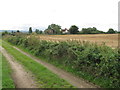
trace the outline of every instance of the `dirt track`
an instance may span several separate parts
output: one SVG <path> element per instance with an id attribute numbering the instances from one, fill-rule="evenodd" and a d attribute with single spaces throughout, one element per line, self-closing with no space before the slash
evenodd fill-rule
<path id="1" fill-rule="evenodd" d="M 15 61 L 13 57 L 9 54 L 8 54 L 6 50 L 0 46 L 0 50 L 2 53 L 6 58 L 10 64 L 11 67 L 13 71 L 12 75 L 13 81 L 14 79 L 15 87 L 18 88 L 37 88 L 37 85 L 35 81 L 34 80 L 34 79 L 30 73 L 26 72 L 20 64 Z"/>
<path id="2" fill-rule="evenodd" d="M 97 88 L 99 87 L 95 85 L 82 79 L 82 78 L 75 77 L 75 76 L 65 71 L 55 67 L 56 66 L 54 66 L 50 64 L 40 60 L 33 56 L 29 54 L 24 52 L 18 48 L 17 47 L 13 47 L 25 55 L 31 58 L 37 62 L 41 64 L 47 68 L 51 71 L 56 74 L 60 77 L 64 79 L 70 83 L 74 86 L 78 88 Z"/>

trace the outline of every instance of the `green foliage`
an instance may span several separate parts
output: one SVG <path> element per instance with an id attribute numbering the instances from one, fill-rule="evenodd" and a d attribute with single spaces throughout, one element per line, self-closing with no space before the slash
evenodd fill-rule
<path id="1" fill-rule="evenodd" d="M 37 28 L 35 31 L 36 34 L 39 34 L 39 30 Z"/>
<path id="2" fill-rule="evenodd" d="M 92 28 L 82 28 L 82 31 L 80 31 L 80 34 L 96 34 L 105 33 L 105 32 L 97 30 L 98 29 L 94 27 Z"/>
<path id="3" fill-rule="evenodd" d="M 29 34 L 33 33 L 32 32 L 32 27 L 30 27 L 29 30 Z"/>
<path id="4" fill-rule="evenodd" d="M 61 34 L 60 28 L 61 30 L 61 26 L 54 24 L 50 24 L 52 25 L 49 25 L 47 29 L 44 31 L 46 35 L 47 34 Z"/>
<path id="5" fill-rule="evenodd" d="M 109 34 L 114 34 L 115 33 L 114 29 L 110 28 L 107 32 Z"/>
<path id="6" fill-rule="evenodd" d="M 44 32 L 38 29 L 36 29 L 35 32 L 37 34 L 42 34 Z"/>
<path id="7" fill-rule="evenodd" d="M 10 34 L 6 31 L 4 32 L 2 32 L 2 36 Z"/>
<path id="8" fill-rule="evenodd" d="M 77 30 L 80 28 L 76 27 L 78 26 L 72 25 L 69 30 L 70 34 L 78 34 L 79 31 Z"/>
<path id="9" fill-rule="evenodd" d="M 120 33 L 120 31 L 116 32 L 119 33 Z"/>
<path id="10" fill-rule="evenodd" d="M 21 31 L 17 30 L 17 34 L 18 33 Z"/>
<path id="11" fill-rule="evenodd" d="M 119 55 L 120 50 L 118 49 L 113 49 L 109 47 L 104 45 L 98 46 L 98 45 L 94 43 L 84 42 L 86 41 L 81 42 L 73 41 L 67 41 L 56 43 L 58 42 L 50 42 L 42 40 L 38 40 L 37 38 L 33 37 L 26 38 L 24 37 L 17 36 L 15 37 L 8 38 L 8 41 L 13 44 L 17 45 L 21 45 L 23 48 L 27 48 L 30 52 L 39 57 L 40 56 L 44 58 L 49 57 L 49 61 L 52 62 L 56 62 L 60 64 L 62 65 L 60 66 L 70 66 L 71 69 L 75 69 L 77 71 L 75 72 L 78 76 L 79 74 L 79 72 L 85 72 L 91 75 L 92 75 L 92 80 L 98 80 L 98 79 L 104 82 L 104 83 L 98 85 L 101 85 L 103 87 L 116 88 L 114 87 L 120 88 L 120 69 L 119 71 L 120 65 L 120 53 Z M 103 81 L 106 80 L 106 82 Z"/>
<path id="12" fill-rule="evenodd" d="M 42 31 L 38 29 L 36 29 L 35 32 L 37 34 L 43 34 L 43 31 Z"/>
<path id="13" fill-rule="evenodd" d="M 43 31 L 41 30 L 40 29 L 39 34 L 43 34 Z"/>

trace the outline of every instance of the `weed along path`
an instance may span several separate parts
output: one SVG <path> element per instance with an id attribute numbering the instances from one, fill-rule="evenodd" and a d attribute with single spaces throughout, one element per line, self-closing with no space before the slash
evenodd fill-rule
<path id="1" fill-rule="evenodd" d="M 18 88 L 37 88 L 37 85 L 33 78 L 31 74 L 27 73 L 20 64 L 15 61 L 13 57 L 9 54 L 7 52 L 4 48 L 0 46 L 0 50 L 10 64 L 11 67 L 13 71 L 12 75 L 13 81 L 14 79 L 15 87 Z"/>
<path id="2" fill-rule="evenodd" d="M 16 49 L 25 55 L 31 58 L 37 62 L 41 64 L 51 71 L 56 74 L 60 77 L 72 84 L 74 86 L 78 88 L 99 88 L 99 87 L 89 82 L 87 82 L 81 78 L 76 77 L 73 75 L 65 71 L 55 67 L 56 66 L 54 66 L 50 64 L 40 60 L 34 56 L 33 56 L 29 54 L 14 46 L 12 47 Z"/>

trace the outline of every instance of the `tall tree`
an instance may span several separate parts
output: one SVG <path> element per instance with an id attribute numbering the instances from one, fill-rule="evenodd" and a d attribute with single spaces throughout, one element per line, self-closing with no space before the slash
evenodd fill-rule
<path id="1" fill-rule="evenodd" d="M 61 30 L 61 28 L 62 27 L 56 24 L 52 24 L 50 25 L 49 25 L 47 29 L 45 31 L 46 34 L 61 34 L 60 28 Z"/>
<path id="2" fill-rule="evenodd" d="M 32 27 L 30 27 L 29 30 L 29 34 L 33 33 L 32 32 Z"/>
<path id="3" fill-rule="evenodd" d="M 80 28 L 76 27 L 78 26 L 72 25 L 69 30 L 70 34 L 78 34 L 79 31 L 77 30 Z"/>
<path id="4" fill-rule="evenodd" d="M 21 31 L 17 30 L 17 34 L 18 33 Z"/>
<path id="5" fill-rule="evenodd" d="M 115 33 L 114 29 L 110 28 L 107 32 L 109 34 L 114 34 Z"/>

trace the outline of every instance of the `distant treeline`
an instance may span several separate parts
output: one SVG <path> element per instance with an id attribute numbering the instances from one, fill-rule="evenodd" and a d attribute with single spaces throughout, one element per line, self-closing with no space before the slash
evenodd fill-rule
<path id="1" fill-rule="evenodd" d="M 29 27 L 29 31 L 26 33 L 31 34 L 34 33 L 39 34 L 47 34 L 54 35 L 58 34 L 56 35 L 69 34 L 113 34 L 120 33 L 120 31 L 115 30 L 111 28 L 109 28 L 107 32 L 102 31 L 97 29 L 96 27 L 92 27 L 91 29 L 91 27 L 87 28 L 82 28 L 82 29 L 80 32 L 79 29 L 76 25 L 72 25 L 69 29 L 65 28 L 66 29 L 62 29 L 60 25 L 54 24 L 50 24 L 52 25 L 49 25 L 47 29 L 43 30 L 41 30 L 37 29 L 33 32 L 32 27 Z M 6 31 L 2 33 L 2 35 L 9 34 L 13 34 L 14 35 L 16 33 L 20 33 L 20 32 L 18 29 L 15 33 L 15 31 L 10 32 Z M 23 32 L 25 33 L 27 32 Z"/>
<path id="2" fill-rule="evenodd" d="M 43 32 L 46 34 L 111 34 L 120 33 L 119 31 L 118 33 L 118 31 L 111 28 L 106 32 L 98 30 L 96 27 L 92 27 L 91 29 L 91 27 L 87 28 L 82 28 L 82 29 L 80 32 L 79 29 L 76 25 L 72 25 L 69 29 L 65 28 L 66 29 L 61 29 L 61 26 L 54 24 L 52 24 L 48 26 L 48 28 Z"/>

